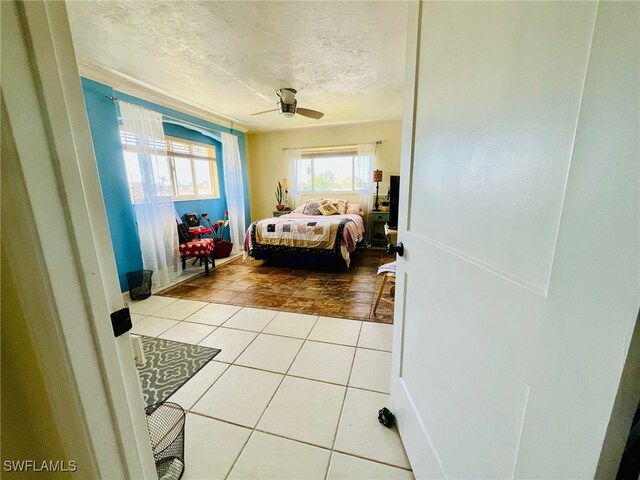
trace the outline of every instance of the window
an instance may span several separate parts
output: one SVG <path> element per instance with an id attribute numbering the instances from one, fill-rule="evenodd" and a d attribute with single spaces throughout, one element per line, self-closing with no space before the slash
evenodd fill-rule
<path id="1" fill-rule="evenodd" d="M 357 152 L 353 150 L 344 150 L 340 151 L 303 152 L 300 160 L 297 178 L 299 191 L 312 193 L 317 192 L 353 192 L 361 190 L 363 185 L 363 179 L 356 165 Z"/>
<path id="2" fill-rule="evenodd" d="M 218 174 L 215 147 L 209 145 L 172 137 L 165 137 L 164 141 L 157 142 L 156 146 L 159 153 L 156 164 L 159 189 L 158 195 L 172 195 L 175 200 L 181 200 L 207 198 L 219 198 Z M 142 179 L 136 146 L 137 140 L 134 135 L 127 132 L 121 131 L 121 141 L 123 145 L 126 169 L 129 182 L 130 194 L 133 201 L 143 198 Z"/>

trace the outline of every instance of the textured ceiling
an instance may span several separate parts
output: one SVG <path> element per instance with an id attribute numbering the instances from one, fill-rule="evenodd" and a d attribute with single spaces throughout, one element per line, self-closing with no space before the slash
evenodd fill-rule
<path id="1" fill-rule="evenodd" d="M 401 117 L 404 76 L 405 36 L 407 3 L 395 1 L 327 1 L 246 2 L 242 1 L 72 1 L 67 4 L 78 61 L 92 66 L 114 70 L 166 92 L 177 95 L 188 102 L 247 125 L 253 131 L 381 120 Z M 249 114 L 277 107 L 275 91 L 283 86 L 298 89 L 298 106 L 322 111 L 326 114 L 320 121 L 297 116 L 290 119 L 282 118 L 275 112 L 253 117 Z"/>

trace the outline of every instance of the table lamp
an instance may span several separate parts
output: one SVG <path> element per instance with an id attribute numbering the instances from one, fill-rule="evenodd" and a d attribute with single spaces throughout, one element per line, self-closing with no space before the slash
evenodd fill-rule
<path id="1" fill-rule="evenodd" d="M 289 204 L 288 201 L 288 190 L 290 187 L 289 180 L 285 177 L 282 181 L 282 186 L 285 191 L 285 199 L 284 203 L 285 205 L 285 210 L 290 210 Z"/>
<path id="2" fill-rule="evenodd" d="M 380 170 L 376 169 L 373 173 L 373 181 L 376 182 L 376 195 L 375 208 L 372 210 L 377 212 L 380 211 L 379 206 L 378 194 L 379 188 L 379 184 L 382 180 L 382 175 L 384 173 Z"/>

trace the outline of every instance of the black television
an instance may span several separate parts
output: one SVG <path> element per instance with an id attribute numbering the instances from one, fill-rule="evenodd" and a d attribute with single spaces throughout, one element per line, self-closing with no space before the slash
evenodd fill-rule
<path id="1" fill-rule="evenodd" d="M 391 229 L 398 229 L 398 215 L 400 180 L 400 176 L 396 176 L 392 175 L 390 178 L 390 200 L 389 211 L 390 211 L 388 224 Z"/>

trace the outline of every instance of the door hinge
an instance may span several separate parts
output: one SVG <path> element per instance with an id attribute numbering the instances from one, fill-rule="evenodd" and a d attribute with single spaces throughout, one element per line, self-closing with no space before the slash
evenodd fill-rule
<path id="1" fill-rule="evenodd" d="M 117 337 L 131 330 L 132 326 L 132 322 L 130 312 L 128 307 L 126 307 L 110 314 L 111 320 L 114 336 Z"/>

